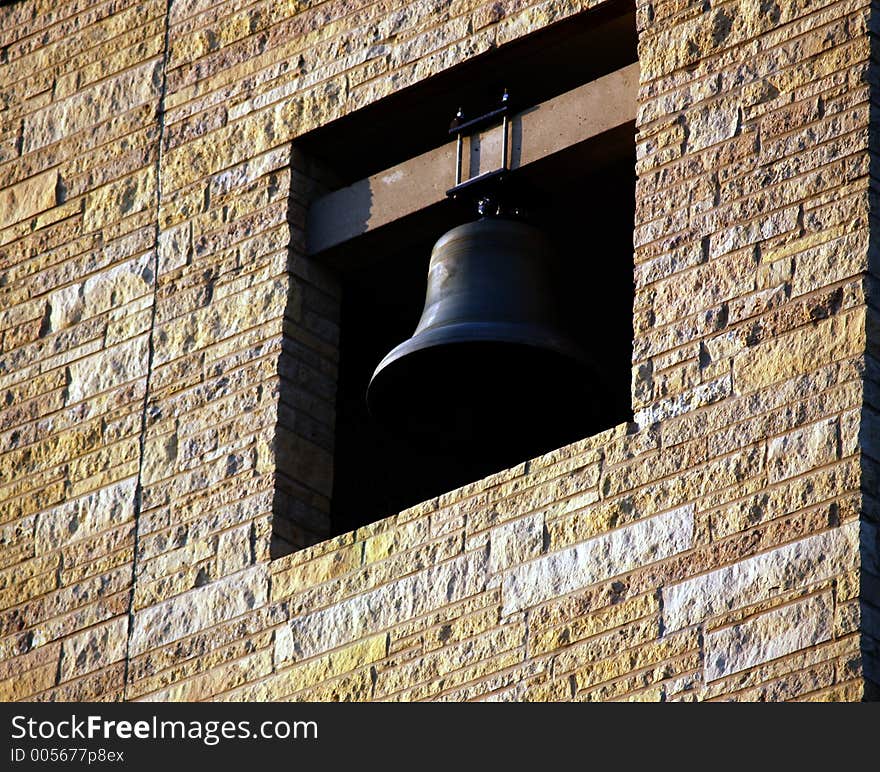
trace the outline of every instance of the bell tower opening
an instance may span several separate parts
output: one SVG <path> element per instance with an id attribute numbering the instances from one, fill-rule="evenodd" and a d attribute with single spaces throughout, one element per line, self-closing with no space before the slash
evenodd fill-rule
<path id="1" fill-rule="evenodd" d="M 629 365 L 632 351 L 634 151 L 606 136 L 603 149 L 575 150 L 529 175 L 540 194 L 529 217 L 553 243 L 557 257 L 556 293 L 564 326 L 598 366 L 602 397 L 597 412 L 589 402 L 589 389 L 585 390 L 583 409 L 573 409 L 569 383 L 543 382 L 540 372 L 524 372 L 530 387 L 498 391 L 495 410 L 505 418 L 493 423 L 488 434 L 461 434 L 458 441 L 443 431 L 434 443 L 383 426 L 369 414 L 364 397 L 377 363 L 398 344 L 410 338 L 422 313 L 432 245 L 445 232 L 442 224 L 425 225 L 423 238 L 396 250 L 391 245 L 381 261 L 343 273 L 336 444 L 331 519 L 334 532 L 339 534 L 632 418 Z M 443 371 L 442 357 L 437 360 L 439 390 L 408 395 L 410 399 L 436 399 L 451 378 L 466 390 L 475 373 Z M 559 406 L 568 405 L 567 421 L 555 413 L 554 387 L 559 389 Z M 450 205 L 447 216 L 454 224 L 463 211 Z M 550 415 L 549 425 L 539 418 Z"/>
<path id="2" fill-rule="evenodd" d="M 635 181 L 635 110 L 638 75 L 634 2 L 611 0 L 482 54 L 302 136 L 295 142 L 290 216 L 295 235 L 291 248 L 291 269 L 302 286 L 303 308 L 291 307 L 281 365 L 282 387 L 272 553 L 277 555 L 356 528 L 630 419 Z M 508 159 L 517 190 L 524 192 L 516 218 L 545 237 L 557 259 L 504 273 L 502 260 L 494 267 L 486 301 L 495 323 L 512 312 L 516 323 L 564 330 L 565 351 L 584 351 L 585 368 L 556 367 L 544 354 L 495 360 L 477 347 L 464 358 L 434 356 L 411 386 L 382 391 L 391 410 L 405 400 L 403 427 L 377 420 L 368 407 L 366 393 L 380 361 L 413 336 L 424 310 L 432 249 L 443 234 L 479 220 L 473 206 L 444 195 L 454 183 L 456 151 L 447 129 L 458 108 L 467 116 L 481 115 L 507 88 L 511 92 Z M 497 167 L 500 135 L 487 128 L 467 138 L 464 180 Z M 450 413 L 435 409 L 454 390 L 460 407 Z M 427 427 L 428 431 L 406 432 L 413 415 Z M 522 304 L 546 307 L 535 315 L 523 314 Z"/>

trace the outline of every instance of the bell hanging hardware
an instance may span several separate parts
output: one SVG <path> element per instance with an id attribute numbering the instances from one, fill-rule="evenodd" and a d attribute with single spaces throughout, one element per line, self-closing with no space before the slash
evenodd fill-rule
<path id="1" fill-rule="evenodd" d="M 509 146 L 509 117 L 511 105 L 508 90 L 504 89 L 500 107 L 469 120 L 465 121 L 462 108 L 459 108 L 448 132 L 456 136 L 456 154 L 455 185 L 445 192 L 448 197 L 456 199 L 468 193 L 472 194 L 476 193 L 478 198 L 487 188 L 496 186 L 503 181 L 509 170 L 508 164 Z M 462 181 L 464 138 L 487 126 L 497 123 L 500 119 L 502 133 L 500 166 L 495 170 L 484 173 Z"/>
<path id="2" fill-rule="evenodd" d="M 514 199 L 521 194 L 504 181 L 513 173 L 507 166 L 510 98 L 505 90 L 500 108 L 465 122 L 460 109 L 450 131 L 457 137 L 455 185 L 446 192 L 449 197 L 477 207 L 478 219 L 454 227 L 438 239 L 431 253 L 423 312 L 412 336 L 392 349 L 377 366 L 366 390 L 369 413 L 384 427 L 458 454 L 481 453 L 492 445 L 510 463 L 517 459 L 519 437 L 547 434 L 550 445 L 576 412 L 594 408 L 598 391 L 594 367 L 561 312 L 558 287 L 560 264 L 550 238 L 528 221 Z M 463 137 L 500 119 L 502 130 L 502 165 L 494 170 L 462 181 Z"/>

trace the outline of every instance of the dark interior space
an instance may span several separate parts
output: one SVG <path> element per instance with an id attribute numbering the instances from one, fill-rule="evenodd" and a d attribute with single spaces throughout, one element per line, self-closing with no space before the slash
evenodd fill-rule
<path id="1" fill-rule="evenodd" d="M 514 374 L 519 389 L 490 386 L 473 404 L 487 404 L 499 419 L 487 429 L 465 424 L 446 433 L 414 435 L 379 424 L 368 411 L 365 391 L 377 365 L 391 349 L 411 337 L 424 307 L 428 265 L 433 245 L 447 230 L 477 218 L 473 208 L 448 200 L 322 252 L 315 257 L 338 274 L 343 288 L 331 521 L 332 533 L 343 533 L 631 418 L 630 384 L 633 285 L 632 245 L 635 175 L 634 125 L 629 124 L 518 170 L 504 184 L 513 185 L 530 221 L 550 237 L 560 260 L 554 277 L 556 300 L 565 326 L 596 365 L 589 378 L 569 377 L 536 355 L 525 368 L 530 377 Z M 451 141 L 448 125 L 459 107 L 467 120 L 494 106 L 504 89 L 509 89 L 513 113 L 559 95 L 638 60 L 634 1 L 611 0 L 406 88 L 297 139 L 297 148 L 331 172 L 340 188 Z M 478 353 L 463 361 L 442 354 L 431 362 L 437 373 L 434 393 L 425 395 L 426 405 L 438 404 L 447 386 L 478 385 L 473 371 L 492 372 L 493 365 Z M 531 400 L 532 388 L 541 396 Z"/>
<path id="2" fill-rule="evenodd" d="M 585 393 L 601 395 L 592 409 L 579 409 L 590 400 L 572 400 L 559 383 L 558 400 L 542 400 L 563 412 L 545 421 L 538 402 L 526 399 L 506 405 L 504 388 L 497 390 L 502 411 L 509 418 L 486 432 L 433 442 L 379 425 L 366 409 L 365 392 L 376 365 L 392 348 L 412 335 L 424 305 L 427 274 L 432 245 L 448 228 L 475 218 L 475 214 L 449 201 L 410 221 L 386 228 L 356 260 L 348 259 L 340 270 L 343 290 L 336 442 L 331 518 L 334 533 L 345 532 L 497 471 L 631 418 L 630 365 L 632 346 L 632 242 L 635 180 L 632 130 L 599 137 L 522 171 L 523 201 L 531 222 L 551 237 L 560 260 L 555 292 L 568 329 L 597 365 L 597 381 L 573 385 Z M 441 356 L 436 363 L 444 378 L 468 378 L 468 373 L 450 373 Z"/>

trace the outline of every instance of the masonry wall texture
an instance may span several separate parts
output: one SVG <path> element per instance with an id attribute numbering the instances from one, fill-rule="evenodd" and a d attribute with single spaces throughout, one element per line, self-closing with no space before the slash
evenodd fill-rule
<path id="1" fill-rule="evenodd" d="M 0 11 L 0 700 L 417 700 L 858 700 L 876 696 L 880 669 L 877 320 L 871 89 L 872 5 L 868 0 L 637 1 L 641 79 L 638 104 L 632 423 L 626 423 L 348 534 L 327 539 L 338 346 L 339 283 L 331 271 L 305 256 L 305 208 L 331 181 L 295 148 L 295 139 L 323 124 L 604 0 L 315 1 L 305 0 L 18 0 Z"/>

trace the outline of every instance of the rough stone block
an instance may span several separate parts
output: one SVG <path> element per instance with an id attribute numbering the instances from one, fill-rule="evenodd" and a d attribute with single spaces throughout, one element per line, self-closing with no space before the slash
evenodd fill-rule
<path id="1" fill-rule="evenodd" d="M 663 618 L 666 629 L 674 630 L 703 622 L 716 615 L 762 601 L 795 587 L 812 585 L 839 575 L 849 574 L 857 565 L 859 553 L 859 522 L 850 522 L 840 527 L 793 542 L 663 589 Z"/>
<path id="2" fill-rule="evenodd" d="M 217 539 L 215 568 L 217 577 L 226 576 L 244 568 L 252 562 L 252 542 L 253 536 L 252 527 L 250 523 L 222 532 Z"/>
<path id="3" fill-rule="evenodd" d="M 739 129 L 740 115 L 740 107 L 736 100 L 728 98 L 722 98 L 686 114 L 686 123 L 688 130 L 686 144 L 688 152 L 697 152 L 710 146 L 729 139 L 733 137 Z"/>
<path id="4" fill-rule="evenodd" d="M 833 601 L 830 593 L 824 593 L 789 605 L 766 612 L 737 625 L 709 632 L 705 639 L 706 680 L 711 681 L 785 656 L 797 651 L 814 646 L 830 639 L 833 620 Z"/>
<path id="5" fill-rule="evenodd" d="M 839 456 L 838 425 L 837 419 L 827 419 L 769 441 L 767 455 L 767 470 L 769 483 L 775 483 L 832 462 Z"/>
<path id="6" fill-rule="evenodd" d="M 129 478 L 59 505 L 42 513 L 38 516 L 34 541 L 36 554 L 45 554 L 61 548 L 75 541 L 92 537 L 104 531 L 134 518 L 136 478 Z"/>
<path id="7" fill-rule="evenodd" d="M 490 560 L 489 569 L 491 573 L 496 573 L 536 557 L 540 554 L 542 548 L 544 520 L 543 514 L 537 513 L 528 517 L 504 525 L 492 530 L 490 534 Z"/>
<path id="8" fill-rule="evenodd" d="M 140 378 L 145 377 L 147 368 L 148 335 L 140 337 L 73 362 L 68 366 L 69 380 L 67 403 L 71 405 L 94 397 L 104 392 Z"/>
<path id="9" fill-rule="evenodd" d="M 22 153 L 27 154 L 108 120 L 141 104 L 158 99 L 161 80 L 161 62 L 157 60 L 129 69 L 114 77 L 102 81 L 67 98 L 49 105 L 26 117 L 24 124 Z"/>
<path id="10" fill-rule="evenodd" d="M 57 666 L 54 662 L 36 667 L 18 676 L 0 681 L 0 700 L 7 702 L 25 700 L 55 685 Z"/>
<path id="11" fill-rule="evenodd" d="M 131 645 L 132 656 L 138 655 L 201 631 L 266 605 L 268 582 L 267 566 L 261 565 L 194 589 L 135 613 Z"/>
<path id="12" fill-rule="evenodd" d="M 674 418 L 709 404 L 715 403 L 731 394 L 732 389 L 730 373 L 726 373 L 721 377 L 709 382 L 702 383 L 684 392 L 665 399 L 657 400 L 656 403 L 636 412 L 634 416 L 635 421 L 642 429 L 646 429 L 664 420 Z"/>
<path id="13" fill-rule="evenodd" d="M 61 663 L 60 667 L 61 681 L 65 681 L 105 667 L 123 659 L 126 649 L 128 626 L 128 616 L 118 617 L 107 624 L 91 628 L 63 641 Z"/>
<path id="14" fill-rule="evenodd" d="M 83 226 L 85 232 L 102 228 L 109 224 L 114 224 L 123 218 L 146 209 L 155 203 L 157 188 L 155 167 L 149 166 L 135 173 L 104 186 L 86 196 Z"/>
<path id="15" fill-rule="evenodd" d="M 579 613 L 574 611 L 563 601 L 557 604 L 549 605 L 538 614 L 530 616 L 530 652 L 537 654 L 552 652 L 568 644 L 591 638 L 634 623 L 647 617 L 656 618 L 659 610 L 658 596 L 653 592 L 620 601 L 591 613 Z"/>
<path id="16" fill-rule="evenodd" d="M 868 244 L 869 232 L 866 227 L 854 233 L 849 233 L 841 238 L 830 240 L 824 230 L 814 235 L 815 240 L 825 236 L 824 242 L 811 249 L 806 249 L 794 257 L 794 269 L 791 281 L 791 295 L 795 297 L 815 291 L 819 287 L 827 286 L 863 272 L 868 268 Z"/>
<path id="17" fill-rule="evenodd" d="M 787 334 L 767 340 L 740 353 L 734 358 L 733 381 L 736 393 L 746 394 L 801 374 L 816 370 L 823 366 L 846 357 L 860 354 L 865 348 L 865 312 L 861 308 L 852 312 L 832 317 L 816 324 L 799 328 Z"/>
<path id="18" fill-rule="evenodd" d="M 278 692 L 278 697 L 315 686 L 335 677 L 356 671 L 382 659 L 386 655 L 387 643 L 387 634 L 381 633 L 358 641 L 342 648 L 316 658 L 306 663 L 294 665 L 283 673 L 278 680 L 284 685 Z M 288 633 L 282 632 L 282 637 Z M 285 626 L 284 631 L 289 630 Z"/>
<path id="19" fill-rule="evenodd" d="M 152 255 L 146 254 L 136 259 L 92 275 L 83 282 L 68 285 L 52 292 L 48 297 L 49 328 L 50 332 L 59 332 L 72 326 L 78 322 L 104 313 L 149 295 L 152 289 Z"/>
<path id="20" fill-rule="evenodd" d="M 50 170 L 24 180 L 16 184 L 0 190 L 0 229 L 28 219 L 37 214 L 53 207 L 57 204 L 56 193 L 58 182 L 58 171 Z"/>
<path id="21" fill-rule="evenodd" d="M 466 555 L 391 582 L 364 594 L 338 601 L 330 607 L 294 618 L 276 634 L 275 657 L 276 665 L 291 660 L 302 660 L 382 630 L 398 622 L 412 618 L 478 593 L 486 586 L 488 560 L 484 553 Z"/>
<path id="22" fill-rule="evenodd" d="M 195 350 L 207 347 L 236 334 L 271 321 L 280 327 L 287 301 L 288 286 L 286 280 L 275 279 L 214 302 L 209 305 L 174 319 L 158 327 L 156 335 L 155 365 L 162 365 Z"/>
<path id="23" fill-rule="evenodd" d="M 687 550 L 693 545 L 694 531 L 694 507 L 689 505 L 635 523 L 569 548 L 552 553 L 514 569 L 504 576 L 502 584 L 502 613 L 508 614 L 628 572 Z"/>

